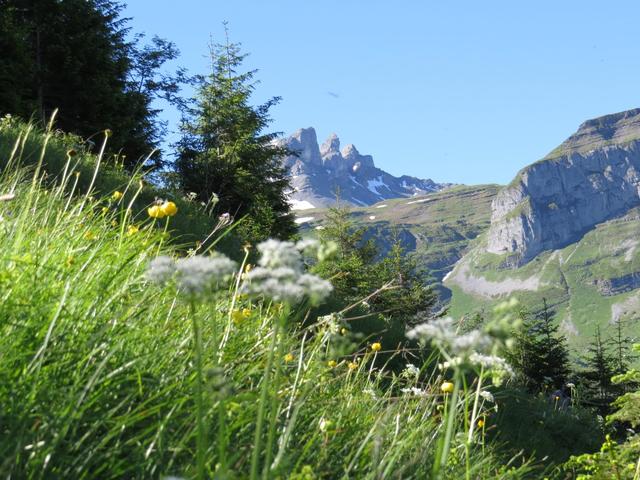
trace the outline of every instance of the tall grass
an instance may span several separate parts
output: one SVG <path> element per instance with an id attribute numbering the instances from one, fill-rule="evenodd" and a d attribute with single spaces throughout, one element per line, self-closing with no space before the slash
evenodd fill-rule
<path id="1" fill-rule="evenodd" d="M 4 149 L 4 169 L 0 175 L 0 369 L 0 476 L 7 478 L 161 478 L 168 475 L 189 478 L 421 478 L 523 478 L 532 468 L 520 457 L 501 463 L 480 429 L 469 438 L 479 417 L 491 422 L 489 408 L 479 406 L 473 377 L 456 378 L 456 394 L 441 393 L 442 375 L 436 371 L 407 371 L 399 376 L 388 370 L 375 350 L 357 347 L 341 330 L 349 320 L 336 316 L 302 320 L 308 312 L 301 306 L 252 301 L 238 292 L 245 265 L 242 261 L 235 277 L 222 290 L 194 302 L 169 285 L 160 288 L 144 280 L 149 261 L 161 254 L 175 255 L 164 238 L 163 228 L 137 210 L 139 190 L 135 179 L 123 198 L 82 189 L 75 174 L 61 162 L 61 174 L 52 180 L 36 160 L 34 169 L 24 169 L 20 141 L 16 148 Z"/>

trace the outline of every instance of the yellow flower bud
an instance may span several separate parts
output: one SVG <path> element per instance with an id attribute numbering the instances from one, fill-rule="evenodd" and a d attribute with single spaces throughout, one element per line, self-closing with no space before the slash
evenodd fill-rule
<path id="1" fill-rule="evenodd" d="M 160 208 L 165 216 L 169 216 L 170 217 L 175 215 L 178 211 L 178 209 L 175 203 L 170 201 L 166 201 L 168 202 L 164 202 Z"/>
<path id="2" fill-rule="evenodd" d="M 379 352 L 381 349 L 382 348 L 381 343 L 377 342 L 376 342 L 371 345 L 371 350 L 374 352 Z"/>
<path id="3" fill-rule="evenodd" d="M 137 226 L 133 225 L 129 225 L 127 229 L 127 236 L 131 236 L 139 232 L 139 228 Z"/>
<path id="4" fill-rule="evenodd" d="M 164 217 L 165 215 L 160 206 L 156 205 L 152 206 L 148 208 L 148 213 L 149 217 L 159 219 Z"/>
<path id="5" fill-rule="evenodd" d="M 251 315 L 251 309 L 247 308 L 244 308 L 242 311 L 242 316 L 245 318 L 249 318 Z"/>
<path id="6" fill-rule="evenodd" d="M 483 428 L 485 424 L 485 421 L 482 419 L 480 419 L 477 421 L 477 425 L 479 429 Z"/>
<path id="7" fill-rule="evenodd" d="M 454 389 L 454 384 L 450 382 L 444 382 L 441 386 L 440 388 L 443 393 L 452 393 Z"/>
<path id="8" fill-rule="evenodd" d="M 327 362 L 327 366 L 330 368 L 335 368 L 337 366 L 337 362 L 335 360 L 331 360 Z"/>
<path id="9" fill-rule="evenodd" d="M 123 193 L 119 191 L 115 191 L 114 193 L 113 191 L 112 198 L 115 202 L 116 201 L 120 200 L 123 196 Z"/>
<path id="10" fill-rule="evenodd" d="M 290 362 L 294 360 L 294 355 L 290 353 L 287 353 L 284 357 L 284 361 L 286 362 Z"/>

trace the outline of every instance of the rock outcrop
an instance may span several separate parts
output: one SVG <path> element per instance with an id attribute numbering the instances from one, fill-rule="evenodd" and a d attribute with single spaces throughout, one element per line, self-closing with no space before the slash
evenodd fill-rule
<path id="1" fill-rule="evenodd" d="M 507 264 L 513 266 L 523 265 L 544 250 L 561 248 L 577 240 L 597 224 L 624 213 L 631 208 L 640 204 L 640 108 L 590 120 L 582 124 L 576 133 L 543 159 L 523 169 L 509 185 L 499 192 L 492 205 L 492 218 L 488 236 L 487 250 L 492 253 L 507 254 Z"/>
<path id="2" fill-rule="evenodd" d="M 357 206 L 365 206 L 387 199 L 412 196 L 440 190 L 450 184 L 439 184 L 429 179 L 421 179 L 409 176 L 396 177 L 376 167 L 372 155 L 362 155 L 353 144 L 347 144 L 341 151 L 339 138 L 334 133 L 319 147 L 315 130 L 311 128 L 304 128 L 297 131 L 289 137 L 277 141 L 278 145 L 285 146 L 296 154 L 283 158 L 283 163 L 290 170 L 292 190 L 289 197 L 293 208 L 301 210 L 317 207 L 324 207 L 334 204 L 338 196 L 341 202 Z"/>

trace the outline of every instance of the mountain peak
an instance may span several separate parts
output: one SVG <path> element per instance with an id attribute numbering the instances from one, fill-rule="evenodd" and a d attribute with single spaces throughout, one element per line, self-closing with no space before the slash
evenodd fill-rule
<path id="1" fill-rule="evenodd" d="M 292 136 L 276 141 L 279 145 L 284 146 L 296 154 L 283 158 L 283 164 L 288 168 L 291 175 L 291 184 L 293 191 L 289 194 L 293 209 L 304 209 L 331 205 L 335 203 L 338 192 L 342 202 L 356 206 L 370 205 L 382 200 L 416 195 L 439 190 L 447 186 L 438 184 L 429 179 L 421 179 L 409 176 L 395 177 L 375 166 L 372 155 L 362 155 L 353 144 L 348 144 L 340 151 L 340 138 L 334 133 L 329 136 L 319 148 L 314 129 L 298 129 Z"/>
<path id="2" fill-rule="evenodd" d="M 325 141 L 320 148 L 321 155 L 324 156 L 336 152 L 340 152 L 340 140 L 338 136 L 333 132 Z"/>

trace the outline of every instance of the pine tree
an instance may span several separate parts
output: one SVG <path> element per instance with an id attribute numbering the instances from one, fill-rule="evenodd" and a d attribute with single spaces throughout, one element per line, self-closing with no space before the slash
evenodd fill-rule
<path id="1" fill-rule="evenodd" d="M 616 369 L 616 357 L 610 353 L 607 342 L 603 340 L 598 325 L 592 341 L 587 348 L 587 354 L 585 360 L 586 366 L 580 375 L 585 388 L 585 400 L 590 404 L 596 407 L 602 415 L 608 413 L 610 403 L 617 397 L 619 389 L 614 385 L 611 380 L 615 373 Z"/>
<path id="2" fill-rule="evenodd" d="M 557 389 L 563 387 L 569 373 L 569 354 L 565 339 L 557 333 L 559 328 L 553 321 L 554 312 L 550 308 L 544 298 L 541 314 L 533 316 L 523 310 L 520 315 L 524 326 L 516 336 L 516 347 L 510 355 L 510 361 L 517 371 L 526 387 L 533 392 L 541 392 L 551 388 Z"/>
<path id="3" fill-rule="evenodd" d="M 614 374 L 622 374 L 628 371 L 631 362 L 635 357 L 632 350 L 633 339 L 625 334 L 624 329 L 624 323 L 621 317 L 614 322 L 615 327 L 614 334 L 611 339 L 611 343 L 613 348 L 613 354 L 615 359 Z"/>
<path id="4" fill-rule="evenodd" d="M 167 61 L 177 57 L 178 52 L 174 45 L 156 37 L 149 45 L 142 47 L 140 34 L 130 41 L 127 19 L 121 17 L 124 6 L 115 0 L 0 0 L 0 113 L 8 113 L 45 124 L 54 110 L 58 109 L 56 127 L 89 139 L 107 129 L 113 130 L 108 147 L 111 152 L 126 156 L 124 163 L 130 167 L 154 151 L 164 131 L 164 126 L 158 119 L 158 110 L 152 107 L 152 102 L 159 97 L 175 100 L 182 74 L 175 77 L 160 74 L 160 68 Z M 153 158 L 158 164 L 161 158 L 157 154 Z"/>
<path id="5" fill-rule="evenodd" d="M 277 134 L 264 132 L 271 121 L 268 111 L 281 100 L 276 96 L 260 106 L 252 106 L 250 99 L 256 85 L 255 77 L 256 71 L 240 72 L 246 54 L 241 53 L 240 46 L 228 41 L 224 44 L 211 45 L 211 72 L 208 76 L 200 78 L 195 106 L 187 109 L 182 124 L 182 138 L 178 144 L 178 155 L 176 168 L 181 188 L 188 193 L 193 192 L 200 201 L 208 203 L 214 195 L 218 198 L 218 210 L 232 214 L 235 218 L 244 217 L 238 228 L 244 238 L 252 242 L 270 237 L 287 238 L 297 232 L 286 196 L 289 185 L 287 173 L 280 159 L 289 151 L 274 144 Z"/>
<path id="6" fill-rule="evenodd" d="M 361 314 L 369 317 L 380 316 L 390 324 L 401 328 L 403 337 L 405 327 L 412 322 L 416 314 L 429 311 L 435 304 L 436 298 L 432 290 L 426 287 L 419 274 L 415 260 L 406 254 L 397 235 L 394 234 L 390 248 L 386 253 L 380 252 L 371 238 L 367 239 L 367 228 L 356 226 L 351 218 L 349 209 L 339 203 L 328 211 L 319 234 L 322 241 L 337 243 L 337 254 L 332 259 L 314 266 L 314 271 L 325 278 L 331 278 L 334 289 L 332 309 L 337 310 L 357 302 L 377 291 L 378 293 L 370 298 Z"/>

